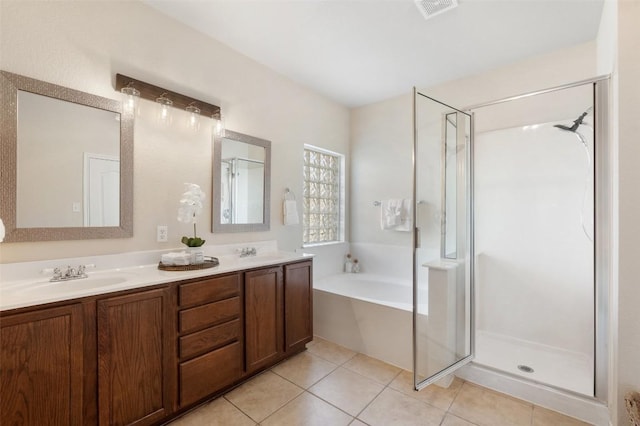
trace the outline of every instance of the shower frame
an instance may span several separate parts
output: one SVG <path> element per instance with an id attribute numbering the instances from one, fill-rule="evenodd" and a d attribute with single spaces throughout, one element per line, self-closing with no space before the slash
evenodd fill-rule
<path id="1" fill-rule="evenodd" d="M 467 106 L 462 110 L 472 113 L 478 109 L 499 104 L 586 85 L 593 84 L 594 126 L 594 252 L 594 344 L 594 399 L 604 403 L 608 401 L 609 387 L 610 307 L 611 246 L 612 224 L 611 210 L 612 202 L 612 190 L 611 165 L 609 113 L 610 100 L 609 96 L 610 75 L 603 75 L 562 85 L 478 104 Z M 575 392 L 564 389 L 559 389 L 571 395 Z M 499 371 L 508 376 L 508 372 Z M 475 355 L 475 346 L 472 351 Z"/>

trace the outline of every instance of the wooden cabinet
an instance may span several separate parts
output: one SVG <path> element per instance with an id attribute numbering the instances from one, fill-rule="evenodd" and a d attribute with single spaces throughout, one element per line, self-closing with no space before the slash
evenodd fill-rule
<path id="1" fill-rule="evenodd" d="M 40 308 L 34 307 L 1 313 L 0 358 L 0 425 L 157 425 L 263 370 L 303 349 L 312 338 L 312 261 L 304 261 L 172 283 L 109 295 L 93 296 Z"/>
<path id="2" fill-rule="evenodd" d="M 250 373 L 276 362 L 282 357 L 284 350 L 283 303 L 283 266 L 279 266 L 246 272 L 244 276 L 245 304 L 245 371 Z"/>
<path id="3" fill-rule="evenodd" d="M 0 354 L 2 396 L 0 400 L 0 425 L 83 425 L 83 324 L 81 303 L 67 306 L 45 309 L 27 313 L 3 316 L 1 320 Z"/>
<path id="4" fill-rule="evenodd" d="M 312 297 L 312 261 L 301 262 L 285 265 L 284 274 L 284 302 L 285 324 L 285 332 L 286 352 L 293 352 L 305 349 L 305 344 L 312 340 L 313 336 L 313 315 L 312 310 L 313 306 Z"/>
<path id="5" fill-rule="evenodd" d="M 98 400 L 100 425 L 149 425 L 157 423 L 172 413 L 174 404 L 172 398 L 174 391 L 172 368 L 175 368 L 174 353 L 175 324 L 172 319 L 171 294 L 168 288 L 160 288 L 97 301 L 98 371 Z"/>
<path id="6" fill-rule="evenodd" d="M 231 274 L 178 285 L 179 299 L 178 323 L 179 331 L 178 345 L 179 355 L 179 406 L 183 408 L 210 396 L 240 379 L 242 375 L 243 345 L 242 332 L 242 291 L 240 274 Z"/>

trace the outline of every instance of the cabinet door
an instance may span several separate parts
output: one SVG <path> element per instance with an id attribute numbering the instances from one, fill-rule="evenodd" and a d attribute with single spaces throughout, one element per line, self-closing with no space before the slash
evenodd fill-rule
<path id="1" fill-rule="evenodd" d="M 312 262 L 302 262 L 285 266 L 284 298 L 285 310 L 285 339 L 287 352 L 301 350 L 304 348 L 305 344 L 311 341 L 313 337 L 312 318 Z"/>
<path id="2" fill-rule="evenodd" d="M 81 305 L 76 304 L 67 306 L 1 317 L 0 362 L 1 366 L 0 381 L 2 387 L 0 425 L 83 425 L 83 355 L 82 312 Z"/>
<path id="3" fill-rule="evenodd" d="M 278 360 L 284 352 L 283 331 L 283 281 L 282 267 L 274 267 L 245 273 L 245 369 L 247 373 L 252 372 Z"/>
<path id="4" fill-rule="evenodd" d="M 98 381 L 99 425 L 145 425 L 155 423 L 171 413 L 173 404 L 171 396 L 174 391 L 171 385 L 173 376 L 171 355 L 175 352 L 171 343 L 176 336 L 171 330 L 176 326 L 171 320 L 171 297 L 168 289 L 157 289 L 98 301 L 97 310 L 98 342 Z M 175 369 L 175 358 L 173 364 Z"/>

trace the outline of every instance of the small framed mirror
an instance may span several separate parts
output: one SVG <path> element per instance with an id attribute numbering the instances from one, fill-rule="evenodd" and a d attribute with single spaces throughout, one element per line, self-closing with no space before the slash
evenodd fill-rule
<path id="1" fill-rule="evenodd" d="M 133 116 L 121 113 L 121 102 L 3 71 L 0 75 L 0 87 L 2 91 L 2 117 L 0 122 L 2 139 L 1 160 L 2 172 L 0 214 L 6 226 L 6 242 L 66 240 L 131 237 L 133 233 Z"/>
<path id="2" fill-rule="evenodd" d="M 271 141 L 227 130 L 224 136 L 215 138 L 213 158 L 212 233 L 266 231 L 270 229 L 270 183 Z"/>

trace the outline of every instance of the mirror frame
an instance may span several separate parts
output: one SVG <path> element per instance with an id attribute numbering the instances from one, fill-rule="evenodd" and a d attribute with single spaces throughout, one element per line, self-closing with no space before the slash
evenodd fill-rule
<path id="1" fill-rule="evenodd" d="M 271 153 L 271 142 L 267 140 L 228 130 L 226 130 L 224 136 L 216 136 L 214 139 L 214 144 L 212 174 L 212 233 L 219 233 L 250 232 L 261 231 L 270 231 L 270 205 L 271 201 L 270 197 Z M 263 223 L 236 224 L 225 224 L 221 223 L 221 207 L 220 190 L 222 183 L 222 178 L 220 173 L 222 156 L 222 143 L 224 139 L 232 140 L 252 145 L 263 147 L 265 150 L 264 173 L 263 212 Z"/>
<path id="2" fill-rule="evenodd" d="M 0 135 L 2 142 L 0 149 L 1 182 L 0 187 L 0 217 L 4 221 L 6 235 L 3 242 L 26 242 L 118 238 L 133 237 L 133 114 L 123 112 L 119 101 L 87 93 L 4 71 L 0 71 L 1 108 L 2 112 L 0 120 Z M 18 109 L 17 100 L 18 90 L 24 91 L 120 114 L 120 226 L 104 227 L 49 227 L 17 228 L 16 214 L 17 196 L 17 131 Z"/>

